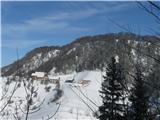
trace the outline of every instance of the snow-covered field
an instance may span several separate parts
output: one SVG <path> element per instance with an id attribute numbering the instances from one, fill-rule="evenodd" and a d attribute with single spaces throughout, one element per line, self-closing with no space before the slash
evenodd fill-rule
<path id="1" fill-rule="evenodd" d="M 99 95 L 99 91 L 101 86 L 102 77 L 102 73 L 99 71 L 82 71 L 84 72 L 75 73 L 75 72 L 71 74 L 54 76 L 52 77 L 59 78 L 60 78 L 60 85 L 58 89 L 62 90 L 62 96 L 56 100 L 54 101 L 53 101 L 56 95 L 57 91 L 57 85 L 52 83 L 45 84 L 41 84 L 41 82 L 36 80 L 33 83 L 34 89 L 37 93 L 38 94 L 33 97 L 33 106 L 31 106 L 32 109 L 30 110 L 28 118 L 30 120 L 46 120 L 48 119 L 53 120 L 57 119 L 62 120 L 69 120 L 73 119 L 74 120 L 76 119 L 81 120 L 95 120 L 94 114 L 97 110 L 99 105 L 101 105 L 101 99 Z M 16 119 L 17 116 L 21 119 L 25 119 L 26 114 L 26 91 L 24 86 L 24 82 L 21 82 L 20 87 L 17 88 L 15 92 L 11 98 L 10 102 L 1 113 L 0 118 L 1 120 L 5 120 L 6 119 L 11 120 Z M 12 82 L 8 85 L 5 85 L 5 84 L 7 80 L 6 78 L 1 78 L 0 83 L 2 89 L 1 89 L 0 93 L 2 93 L 0 98 L 4 98 L 0 101 L 1 110 L 5 105 L 10 96 L 13 91 L 16 82 Z M 81 80 L 90 81 L 86 84 L 80 84 Z M 72 83 L 68 83 L 64 81 L 73 79 L 74 77 L 74 82 Z M 48 87 L 50 88 L 48 92 L 47 93 L 46 89 L 44 89 Z M 5 88 L 6 90 L 3 89 Z"/>

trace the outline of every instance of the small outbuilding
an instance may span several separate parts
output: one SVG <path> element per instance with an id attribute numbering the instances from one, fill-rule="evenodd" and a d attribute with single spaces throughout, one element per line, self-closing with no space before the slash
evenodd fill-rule
<path id="1" fill-rule="evenodd" d="M 66 83 L 73 83 L 74 81 L 74 79 L 70 79 L 72 80 L 65 80 Z"/>
<path id="2" fill-rule="evenodd" d="M 57 84 L 60 80 L 60 77 L 56 77 L 48 75 L 48 79 L 49 79 L 51 83 Z"/>
<path id="3" fill-rule="evenodd" d="M 77 82 L 83 86 L 88 86 L 91 81 L 89 80 L 79 80 L 81 81 Z"/>

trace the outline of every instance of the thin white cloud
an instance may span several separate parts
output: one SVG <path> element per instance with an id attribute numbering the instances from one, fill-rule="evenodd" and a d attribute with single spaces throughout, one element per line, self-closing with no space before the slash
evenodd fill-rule
<path id="1" fill-rule="evenodd" d="M 53 12 L 53 14 L 45 15 L 47 16 L 42 16 L 38 17 L 23 21 L 23 23 L 9 24 L 2 24 L 2 37 L 4 36 L 8 36 L 9 38 L 13 38 L 13 39 L 17 41 L 10 45 L 11 44 L 6 44 L 2 46 L 5 47 L 15 47 L 20 44 L 21 44 L 22 49 L 23 47 L 27 47 L 31 45 L 35 45 L 43 42 L 44 41 L 39 41 L 29 40 L 32 39 L 32 36 L 29 36 L 31 32 L 32 33 L 43 33 L 50 32 L 63 31 L 76 32 L 89 31 L 92 29 L 87 28 L 84 26 L 76 26 L 72 24 L 75 21 L 85 20 L 86 18 L 93 17 L 99 14 L 103 14 L 107 16 L 108 13 L 118 12 L 125 9 L 129 7 L 130 5 L 126 3 L 127 4 L 120 4 L 109 2 L 108 3 L 108 4 L 101 2 L 96 5 L 96 3 L 93 3 L 93 5 L 91 1 L 91 5 L 90 2 L 88 5 L 81 9 L 78 9 L 70 11 L 64 11 L 62 10 L 58 12 Z M 76 8 L 77 3 L 71 5 L 73 6 L 71 7 Z M 20 40 L 16 40 L 17 39 L 22 39 Z"/>
<path id="2" fill-rule="evenodd" d="M 46 31 L 60 29 L 68 28 L 72 26 L 72 21 L 81 20 L 86 18 L 91 17 L 98 14 L 105 13 L 114 12 L 118 12 L 121 10 L 125 9 L 130 4 L 122 4 L 116 5 L 118 4 L 113 4 L 110 6 L 106 4 L 100 2 L 97 6 L 94 4 L 90 4 L 90 7 L 86 8 L 87 9 L 76 10 L 71 12 L 63 11 L 59 12 L 49 15 L 41 17 L 35 18 L 28 20 L 27 20 L 20 24 L 8 24 L 6 25 L 6 29 L 9 33 L 10 31 L 15 32 L 20 32 L 20 33 L 24 32 L 41 31 Z"/>

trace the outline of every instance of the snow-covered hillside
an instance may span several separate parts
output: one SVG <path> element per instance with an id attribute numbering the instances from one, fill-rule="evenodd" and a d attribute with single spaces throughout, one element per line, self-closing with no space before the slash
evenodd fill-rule
<path id="1" fill-rule="evenodd" d="M 59 52 L 59 50 L 54 50 L 50 51 L 44 54 L 43 53 L 39 53 L 32 57 L 29 61 L 24 64 L 23 65 L 22 69 L 20 70 L 23 71 L 27 72 L 33 70 L 37 68 L 41 65 L 46 62 L 50 59 L 56 57 Z"/>
<path id="2" fill-rule="evenodd" d="M 60 78 L 60 86 L 57 86 L 57 84 L 50 83 L 44 84 L 40 81 L 35 80 L 33 83 L 35 91 L 36 89 L 37 91 L 37 96 L 33 96 L 33 102 L 34 106 L 32 106 L 30 111 L 32 113 L 28 115 L 29 120 L 45 120 L 49 119 L 53 120 L 57 119 L 62 120 L 69 120 L 74 119 L 83 120 L 96 119 L 94 116 L 94 112 L 96 112 L 98 108 L 98 107 L 101 103 L 101 99 L 99 95 L 100 86 L 101 86 L 102 77 L 102 73 L 99 71 L 83 71 L 83 72 L 61 75 L 54 76 L 52 77 L 59 78 Z M 21 83 L 11 99 L 9 104 L 8 105 L 3 111 L 0 117 L 0 119 L 8 119 L 10 120 L 15 119 L 15 115 L 22 119 L 24 119 L 25 118 L 26 92 L 24 88 L 24 82 L 21 82 Z M 0 82 L 1 88 L 3 88 L 3 92 L 1 93 L 5 93 L 4 87 L 4 85 L 6 89 L 9 89 L 6 96 L 2 101 L 1 99 L 1 108 L 3 108 L 9 98 L 16 83 L 15 81 L 10 83 L 9 85 L 6 85 L 7 78 L 3 78 Z M 57 96 L 58 89 L 62 91 L 62 96 L 55 100 L 56 94 Z M 73 79 L 74 77 L 74 81 L 73 83 L 67 82 L 64 81 Z M 88 83 L 84 84 L 79 83 L 82 81 L 88 81 Z M 47 87 L 50 88 L 48 91 L 46 89 Z M 28 84 L 26 81 L 26 85 Z"/>

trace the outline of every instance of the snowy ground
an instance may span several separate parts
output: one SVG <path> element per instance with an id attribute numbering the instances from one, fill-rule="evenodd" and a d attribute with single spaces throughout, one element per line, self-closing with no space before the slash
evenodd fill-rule
<path id="1" fill-rule="evenodd" d="M 101 84 L 102 79 L 102 75 L 100 71 L 84 71 L 84 72 L 68 74 L 69 75 L 59 75 L 54 77 L 59 78 L 60 78 L 60 88 L 63 92 L 61 98 L 56 101 L 52 102 L 55 96 L 57 91 L 56 86 L 57 88 L 56 84 L 50 83 L 46 85 L 40 83 L 40 81 L 34 81 L 34 86 L 38 93 L 36 97 L 35 96 L 33 100 L 34 102 L 34 106 L 40 106 L 38 110 L 39 111 L 34 112 L 34 109 L 30 111 L 34 113 L 29 114 L 29 120 L 46 120 L 49 118 L 52 120 L 58 119 L 61 120 L 72 120 L 70 119 L 76 120 L 74 119 L 83 120 L 94 120 L 96 119 L 93 114 L 93 113 L 97 111 L 98 107 L 101 103 L 101 99 L 99 95 L 99 92 Z M 26 118 L 25 117 L 25 112 L 26 96 L 23 82 L 21 82 L 21 84 L 14 94 L 9 105 L 4 109 L 0 116 L 0 119 L 7 119 L 11 120 L 15 119 L 15 115 L 19 116 L 22 119 Z M 11 84 L 7 86 L 8 91 L 6 97 L 2 100 L 0 102 L 1 108 L 3 108 L 13 89 L 16 82 L 11 82 Z M 4 88 L 6 80 L 6 78 L 1 78 L 0 82 L 1 88 Z M 82 85 L 78 83 L 82 80 L 90 80 L 89 84 L 83 85 Z M 66 83 L 65 80 L 69 80 L 73 78 L 75 78 L 75 82 L 73 83 Z M 50 85 L 50 88 L 49 92 L 46 92 L 45 87 L 49 87 Z M 4 90 L 0 93 L 5 93 Z"/>

